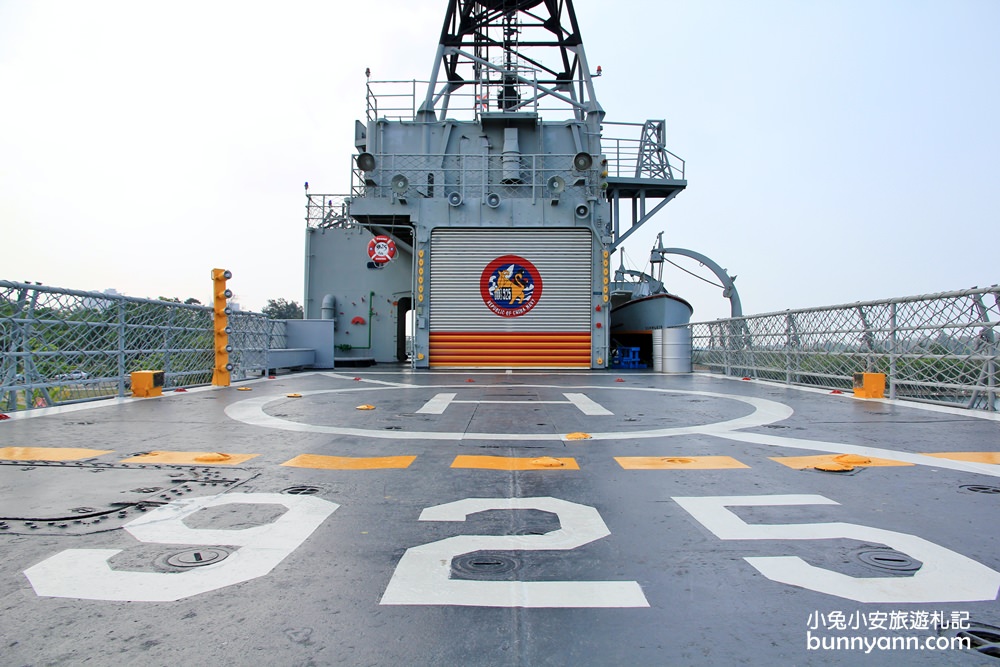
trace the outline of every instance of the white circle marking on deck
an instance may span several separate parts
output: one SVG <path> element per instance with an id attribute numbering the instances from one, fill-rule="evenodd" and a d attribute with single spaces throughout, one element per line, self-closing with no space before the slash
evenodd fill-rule
<path id="1" fill-rule="evenodd" d="M 226 414 L 232 419 L 256 426 L 299 432 L 318 433 L 389 439 L 536 441 L 543 440 L 565 440 L 565 433 L 540 433 L 416 431 L 399 430 L 391 431 L 301 423 L 269 415 L 264 410 L 269 404 L 285 399 L 282 395 L 257 397 L 237 402 L 226 408 Z M 715 423 L 689 426 L 630 431 L 618 431 L 590 433 L 591 440 L 608 440 L 663 437 L 696 434 L 710 435 L 766 425 L 789 418 L 793 413 L 792 408 L 780 402 L 760 398 L 700 391 L 629 387 L 533 385 L 518 385 L 518 389 L 539 388 L 560 390 L 567 389 L 598 391 L 638 391 L 714 398 L 742 402 L 754 408 L 750 415 Z M 316 395 L 367 391 L 391 391 L 419 389 L 434 392 L 449 388 L 469 390 L 468 385 L 435 385 L 437 386 L 373 387 L 303 391 L 298 392 L 303 398 Z"/>
<path id="2" fill-rule="evenodd" d="M 791 407 L 773 400 L 713 392 L 634 387 L 531 385 L 518 385 L 519 388 L 571 389 L 597 391 L 638 391 L 706 397 L 739 401 L 752 406 L 755 411 L 746 416 L 721 422 L 693 426 L 629 431 L 590 433 L 591 440 L 643 439 L 697 434 L 710 435 L 757 445 L 832 453 L 854 453 L 865 456 L 900 460 L 918 465 L 1000 478 L 1000 466 L 926 456 L 918 453 L 828 441 L 801 439 L 769 434 L 738 432 L 743 429 L 768 425 L 791 417 L 794 412 Z M 265 406 L 286 398 L 282 395 L 257 397 L 237 402 L 226 408 L 226 414 L 232 419 L 252 425 L 297 432 L 318 433 L 389 439 L 534 441 L 555 440 L 567 440 L 565 433 L 499 433 L 420 431 L 390 431 L 300 423 L 269 415 L 264 412 Z M 469 389 L 468 385 L 388 385 L 384 386 L 305 391 L 298 392 L 304 397 L 325 394 L 361 392 L 367 391 Z"/>

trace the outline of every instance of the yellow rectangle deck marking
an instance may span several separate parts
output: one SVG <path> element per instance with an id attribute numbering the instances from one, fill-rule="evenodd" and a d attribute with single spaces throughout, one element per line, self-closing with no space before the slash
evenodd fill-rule
<path id="1" fill-rule="evenodd" d="M 148 463 L 194 465 L 237 465 L 260 455 L 257 454 L 239 454 L 215 452 L 152 451 L 147 454 L 121 460 L 122 463 Z"/>
<path id="2" fill-rule="evenodd" d="M 409 467 L 417 456 L 362 457 L 344 457 L 304 454 L 296 457 L 280 465 L 283 466 L 317 469 L 351 470 L 374 469 L 404 469 Z"/>
<path id="3" fill-rule="evenodd" d="M 5 447 L 0 449 L 0 459 L 7 460 L 66 461 L 86 459 L 110 453 L 114 450 L 99 450 L 76 448 L 19 447 Z"/>
<path id="4" fill-rule="evenodd" d="M 623 469 L 632 470 L 681 469 L 731 469 L 748 468 L 751 467 L 731 457 L 725 456 L 664 456 L 662 457 L 615 457 L 615 459 Z"/>
<path id="5" fill-rule="evenodd" d="M 460 455 L 454 459 L 451 468 L 487 469 L 515 471 L 516 470 L 580 470 L 575 458 L 533 457 L 525 458 L 490 456 Z"/>
<path id="6" fill-rule="evenodd" d="M 982 463 L 996 464 L 1000 464 L 1000 452 L 942 452 L 940 453 L 930 453 L 924 454 L 927 456 L 952 460 Z"/>
<path id="7" fill-rule="evenodd" d="M 835 458 L 839 455 L 818 455 L 814 456 L 792 457 L 768 457 L 772 460 L 794 469 L 803 469 L 816 467 L 818 465 L 827 465 L 841 463 Z M 913 463 L 870 457 L 867 462 L 863 463 L 852 461 L 850 464 L 856 467 L 879 467 L 902 466 L 913 466 Z"/>

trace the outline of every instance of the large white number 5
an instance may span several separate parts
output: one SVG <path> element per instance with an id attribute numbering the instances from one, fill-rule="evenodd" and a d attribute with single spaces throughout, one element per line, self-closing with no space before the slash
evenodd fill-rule
<path id="1" fill-rule="evenodd" d="M 560 529 L 541 535 L 457 536 L 410 548 L 404 553 L 381 599 L 382 605 L 445 605 L 509 607 L 649 607 L 648 602 L 636 581 L 566 581 L 544 582 L 455 580 L 450 578 L 452 558 L 480 550 L 571 550 L 607 536 L 611 533 L 595 508 L 549 497 L 532 498 L 470 498 L 425 509 L 419 517 L 420 521 L 465 521 L 468 515 L 489 510 L 515 510 L 532 509 L 555 513 L 560 521 Z"/>
<path id="2" fill-rule="evenodd" d="M 728 510 L 726 506 L 835 505 L 839 503 L 818 495 L 678 497 L 672 498 L 716 536 L 725 540 L 789 540 L 850 539 L 887 545 L 921 561 L 924 565 L 911 577 L 856 578 L 812 565 L 797 557 L 745 557 L 746 561 L 771 580 L 864 603 L 916 603 L 994 600 L 1000 587 L 1000 573 L 955 552 L 913 535 L 856 524 L 842 522 L 780 525 L 770 524 L 748 524 Z"/>
<path id="3" fill-rule="evenodd" d="M 260 493 L 214 496 L 173 501 L 125 524 L 124 528 L 141 542 L 204 545 L 231 545 L 241 547 L 223 561 L 177 573 L 112 570 L 107 561 L 121 549 L 67 549 L 24 571 L 38 595 L 43 596 L 118 601 L 156 602 L 177 600 L 264 576 L 307 539 L 317 527 L 340 506 L 314 496 Z M 288 510 L 272 523 L 243 529 L 194 529 L 184 524 L 183 520 L 201 509 L 229 504 L 274 504 L 284 506 Z"/>

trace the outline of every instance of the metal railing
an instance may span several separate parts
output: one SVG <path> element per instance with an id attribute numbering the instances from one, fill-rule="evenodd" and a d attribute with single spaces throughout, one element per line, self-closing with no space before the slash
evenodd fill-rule
<path id="1" fill-rule="evenodd" d="M 366 85 L 366 117 L 369 122 L 379 119 L 408 122 L 421 121 L 418 112 L 425 101 L 429 80 L 404 80 L 368 81 Z M 445 110 L 443 100 L 436 100 L 436 110 L 451 119 L 463 121 L 477 120 L 484 113 L 502 113 L 497 100 L 504 88 L 502 81 L 480 82 L 469 82 L 469 84 L 449 93 Z M 532 83 L 518 83 L 519 96 L 525 97 L 525 103 L 516 105 L 512 112 L 547 113 L 554 115 L 572 116 L 574 104 L 566 98 L 556 98 L 542 94 L 537 79 L 537 71 L 530 69 L 521 69 L 514 72 Z"/>
<path id="2" fill-rule="evenodd" d="M 844 390 L 853 389 L 853 374 L 863 372 L 885 373 L 889 397 L 992 411 L 1000 410 L 1000 386 L 998 344 L 1000 321 L 1000 285 L 987 288 L 773 313 L 747 317 L 692 324 L 693 360 L 696 369 L 794 384 Z"/>
<path id="3" fill-rule="evenodd" d="M 209 384 L 214 366 L 213 314 L 211 307 L 167 301 L 132 298 L 119 295 L 62 289 L 36 284 L 0 281 L 0 412 L 47 407 L 128 394 L 130 372 L 146 369 L 165 371 L 165 389 Z M 266 350 L 284 346 L 284 321 L 271 320 L 262 314 L 238 311 L 230 316 L 233 379 L 245 379 L 249 373 L 266 371 Z"/>
<path id="4" fill-rule="evenodd" d="M 591 138 L 600 140 L 601 149 L 608 161 L 609 175 L 613 177 L 685 179 L 685 161 L 665 148 L 665 121 L 615 122 L 604 120 L 602 124 L 602 136 Z M 413 80 L 400 81 L 368 81 L 366 93 L 367 120 L 371 122 L 379 119 L 407 122 L 422 122 L 418 113 L 428 82 Z M 448 110 L 450 118 L 465 121 L 477 120 L 491 109 L 493 114 L 500 113 L 495 106 L 497 87 L 475 85 L 451 93 L 451 103 Z M 532 92 L 533 105 L 516 111 L 530 111 L 534 113 L 565 111 L 562 101 L 555 100 L 556 106 L 540 106 L 537 85 L 525 87 Z"/>
<path id="5" fill-rule="evenodd" d="M 665 122 L 649 120 L 643 123 L 604 121 L 603 126 L 616 128 L 615 133 L 601 137 L 602 149 L 608 160 L 608 169 L 610 177 L 632 178 L 685 179 L 686 162 L 665 148 L 664 142 Z"/>
<path id="6" fill-rule="evenodd" d="M 349 206 L 350 196 L 342 194 L 313 194 L 307 192 L 306 221 L 307 227 L 320 229 L 339 228 L 349 228 L 359 225 L 349 214 Z"/>

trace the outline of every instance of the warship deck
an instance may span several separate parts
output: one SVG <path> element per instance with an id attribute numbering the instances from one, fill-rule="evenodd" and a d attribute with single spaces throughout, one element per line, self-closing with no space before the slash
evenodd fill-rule
<path id="1" fill-rule="evenodd" d="M 0 425 L 0 545 L 0 632 L 4 665 L 123 664 L 413 665 L 999 664 L 1000 589 L 1000 419 L 990 414 L 696 374 L 666 375 L 643 372 L 418 372 L 380 368 L 294 374 L 146 399 L 118 399 L 14 414 Z M 854 469 L 826 473 L 815 467 L 844 454 Z"/>

